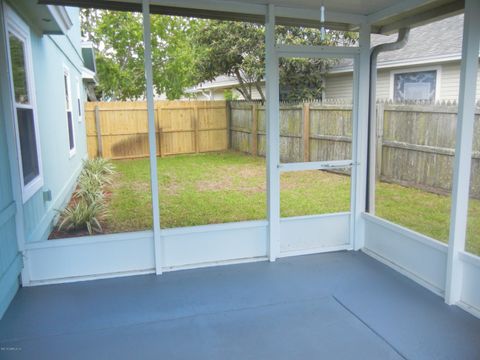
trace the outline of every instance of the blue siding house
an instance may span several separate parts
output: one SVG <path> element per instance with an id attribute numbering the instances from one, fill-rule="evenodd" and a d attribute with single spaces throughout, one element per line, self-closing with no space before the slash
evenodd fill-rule
<path id="1" fill-rule="evenodd" d="M 16 292 L 22 275 L 28 281 L 29 269 L 23 270 L 22 253 L 25 243 L 47 240 L 57 211 L 68 201 L 87 153 L 83 104 L 86 99 L 85 87 L 95 69 L 84 61 L 84 56 L 89 50 L 82 45 L 80 28 L 79 9 L 39 4 L 31 0 L 10 1 L 0 0 L 0 227 L 0 314 L 0 318 Z"/>

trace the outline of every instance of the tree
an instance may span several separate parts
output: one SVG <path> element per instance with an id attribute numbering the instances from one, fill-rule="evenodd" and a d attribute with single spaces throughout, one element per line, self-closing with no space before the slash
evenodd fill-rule
<path id="1" fill-rule="evenodd" d="M 145 88 L 143 35 L 142 16 L 137 13 L 85 9 L 81 11 L 82 27 L 82 35 L 94 44 L 97 54 L 96 59 L 99 84 L 96 90 L 100 98 L 118 100 L 135 99 L 144 96 Z M 155 92 L 159 94 L 165 94 L 168 99 L 176 99 L 183 95 L 184 89 L 195 84 L 194 52 L 192 52 L 189 39 L 196 26 L 197 22 L 184 18 L 170 16 L 152 15 L 151 20 L 153 77 Z"/>
<path id="2" fill-rule="evenodd" d="M 198 54 L 196 58 L 196 70 L 198 82 L 211 81 L 220 75 L 227 75 L 236 77 L 239 84 L 237 89 L 245 99 L 252 99 L 252 89 L 256 88 L 264 99 L 260 84 L 263 78 L 264 52 L 263 26 L 255 24 L 240 22 L 204 20 L 198 22 L 199 30 L 193 34 L 192 43 Z"/>
<path id="3" fill-rule="evenodd" d="M 252 23 L 209 20 L 199 22 L 199 31 L 193 33 L 192 43 L 197 50 L 196 63 L 196 70 L 198 82 L 211 81 L 220 75 L 228 75 L 236 77 L 239 83 L 237 90 L 248 100 L 252 100 L 252 90 L 257 89 L 263 101 L 265 98 L 261 84 L 264 79 L 265 57 L 264 34 L 264 26 Z M 280 63 L 280 99 L 286 101 L 296 101 L 308 99 L 321 99 L 325 84 L 324 77 L 335 61 L 330 59 L 311 59 L 299 58 L 287 59 L 281 58 Z M 277 42 L 285 44 L 306 45 L 353 45 L 356 41 L 356 34 L 348 32 L 327 31 L 326 37 L 322 41 L 319 29 L 277 26 L 276 31 Z"/>

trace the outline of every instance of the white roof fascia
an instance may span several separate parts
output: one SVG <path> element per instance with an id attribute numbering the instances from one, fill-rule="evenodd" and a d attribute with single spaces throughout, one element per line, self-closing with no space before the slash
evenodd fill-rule
<path id="1" fill-rule="evenodd" d="M 73 24 L 73 22 L 69 15 L 64 6 L 47 5 L 47 7 L 50 13 L 60 28 L 62 33 L 65 34 L 72 28 Z"/>
<path id="2" fill-rule="evenodd" d="M 97 82 L 96 73 L 84 67 L 82 67 L 82 79 L 88 81 L 92 81 L 96 84 Z"/>

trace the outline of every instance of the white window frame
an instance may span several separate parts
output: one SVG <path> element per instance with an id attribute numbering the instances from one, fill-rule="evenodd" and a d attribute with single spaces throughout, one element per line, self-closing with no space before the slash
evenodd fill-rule
<path id="1" fill-rule="evenodd" d="M 435 96 L 434 101 L 437 102 L 441 98 L 440 94 L 441 86 L 442 71 L 442 67 L 440 66 L 417 67 L 407 68 L 402 68 L 390 71 L 390 87 L 389 96 L 390 100 L 394 101 L 394 88 L 395 84 L 394 82 L 396 74 L 404 74 L 420 72 L 431 71 L 436 71 L 436 77 Z"/>
<path id="2" fill-rule="evenodd" d="M 22 193 L 22 200 L 24 204 L 36 193 L 43 187 L 44 183 L 39 127 L 35 91 L 34 76 L 31 49 L 30 28 L 6 3 L 4 7 L 7 48 L 7 52 L 11 92 L 12 96 L 12 105 L 14 117 L 14 126 L 16 138 L 15 140 L 17 153 L 18 167 L 21 181 Z M 31 109 L 33 113 L 34 132 L 35 134 L 38 168 L 39 175 L 27 184 L 24 183 L 24 179 L 20 141 L 20 136 L 18 124 L 17 108 Z M 27 81 L 27 87 L 30 103 L 28 105 L 16 103 L 13 79 L 13 72 L 11 60 L 9 32 L 24 42 L 25 66 Z"/>
<path id="3" fill-rule="evenodd" d="M 64 64 L 63 67 L 62 84 L 64 84 L 65 76 L 67 77 L 67 87 L 65 90 L 69 93 L 64 94 L 65 98 L 65 113 L 66 117 L 65 118 L 67 126 L 67 141 L 69 152 L 69 158 L 72 158 L 76 153 L 76 143 L 74 114 L 73 110 L 72 97 L 71 77 L 69 68 Z M 73 148 L 70 148 L 70 137 L 68 117 L 69 111 L 71 115 L 72 134 L 73 140 Z M 66 100 L 68 95 L 68 101 Z"/>
<path id="4" fill-rule="evenodd" d="M 76 79 L 77 91 L 77 109 L 78 121 L 80 124 L 83 120 L 84 113 L 83 102 L 83 98 L 81 90 L 81 83 L 79 78 L 77 75 Z"/>

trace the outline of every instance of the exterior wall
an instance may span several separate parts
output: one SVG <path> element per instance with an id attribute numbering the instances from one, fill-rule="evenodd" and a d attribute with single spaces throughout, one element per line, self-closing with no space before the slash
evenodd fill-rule
<path id="1" fill-rule="evenodd" d="M 43 169 L 44 186 L 23 204 L 25 241 L 30 242 L 46 240 L 51 229 L 56 210 L 62 207 L 69 198 L 82 165 L 82 160 L 87 159 L 86 135 L 83 108 L 81 118 L 79 115 L 77 97 L 77 81 L 79 81 L 81 105 L 86 97 L 81 76 L 82 67 L 79 8 L 66 8 L 74 24 L 67 35 L 45 35 L 32 28 L 30 30 L 37 111 L 41 157 Z M 70 87 L 76 151 L 70 156 L 63 75 L 65 67 L 69 70 L 71 83 Z M 43 194 L 44 190 L 50 190 L 52 194 L 52 201 L 44 201 Z M 17 14 L 22 17 L 22 13 Z"/>
<path id="2" fill-rule="evenodd" d="M 353 85 L 352 81 L 353 77 L 352 73 L 342 73 L 340 74 L 331 74 L 326 77 L 326 83 L 325 94 L 327 99 L 332 99 L 351 100 L 353 96 Z"/>
<path id="3" fill-rule="evenodd" d="M 11 112 L 9 108 L 9 86 L 5 83 L 0 83 L 0 192 L 0 319 L 17 291 L 19 284 L 18 276 L 21 270 L 22 261 L 18 248 L 16 230 L 16 221 L 15 216 L 16 205 L 14 200 L 10 168 L 10 157 L 12 154 L 8 152 L 7 139 L 7 126 L 6 119 L 11 116 Z M 6 64 L 6 46 L 4 38 L 3 9 L 1 0 L 0 1 L 0 68 L 4 68 Z"/>
<path id="4" fill-rule="evenodd" d="M 392 99 L 392 72 L 401 71 L 415 71 L 415 69 L 421 69 L 426 70 L 435 68 L 440 70 L 437 79 L 439 82 L 439 92 L 437 95 L 437 100 L 446 101 L 458 100 L 459 88 L 460 61 L 432 65 L 401 67 L 385 69 L 379 69 L 377 77 L 377 99 Z M 326 97 L 329 99 L 338 99 L 351 100 L 352 96 L 352 73 L 342 73 L 338 74 L 331 74 L 327 76 L 326 89 Z M 480 72 L 479 70 L 477 85 L 477 99 L 480 100 Z"/>
<path id="5" fill-rule="evenodd" d="M 21 266 L 21 257 L 18 248 L 16 234 L 15 209 L 15 204 L 13 196 L 9 165 L 9 154 L 7 146 L 7 139 L 3 106 L 3 102 L 0 105 L 1 110 L 0 117 L 0 170 L 0 209 L 0 299 L 0 319 L 8 305 L 16 292 L 19 284 L 18 277 Z"/>
<path id="6" fill-rule="evenodd" d="M 79 9 L 69 8 L 68 12 L 74 23 L 67 36 L 57 35 L 48 35 L 40 36 L 32 31 L 31 35 L 36 91 L 38 116 L 44 177 L 44 188 L 52 191 L 52 201 L 44 202 L 42 191 L 37 192 L 24 206 L 25 228 L 26 242 L 45 240 L 51 229 L 52 221 L 56 214 L 55 210 L 61 207 L 68 200 L 76 179 L 81 168 L 82 162 L 87 156 L 85 121 L 79 121 L 77 100 L 77 79 L 81 82 L 81 69 L 82 65 L 79 14 Z M 72 111 L 75 135 L 76 152 L 71 158 L 69 154 L 68 131 L 66 116 L 64 86 L 64 65 L 69 69 L 71 79 Z M 80 98 L 85 99 L 85 93 Z M 83 89 L 82 82 L 79 89 Z"/>
<path id="7" fill-rule="evenodd" d="M 439 75 L 437 79 L 439 82 L 439 92 L 437 95 L 437 100 L 442 101 L 449 101 L 458 100 L 459 88 L 460 62 L 456 61 L 441 64 L 414 66 L 400 67 L 384 69 L 379 69 L 377 77 L 377 98 L 383 100 L 392 99 L 392 72 L 396 72 L 405 70 L 405 72 L 418 70 L 439 69 Z M 352 73 L 340 73 L 338 74 L 331 74 L 327 76 L 325 93 L 327 99 L 338 99 L 351 101 L 352 97 Z M 205 90 L 203 93 L 199 92 L 195 93 L 196 100 L 224 100 L 224 88 L 220 89 Z M 480 72 L 479 70 L 477 85 L 477 100 L 480 100 Z M 253 95 L 254 100 L 261 100 L 258 91 L 254 90 Z M 238 100 L 244 100 L 239 92 L 233 90 Z"/>

